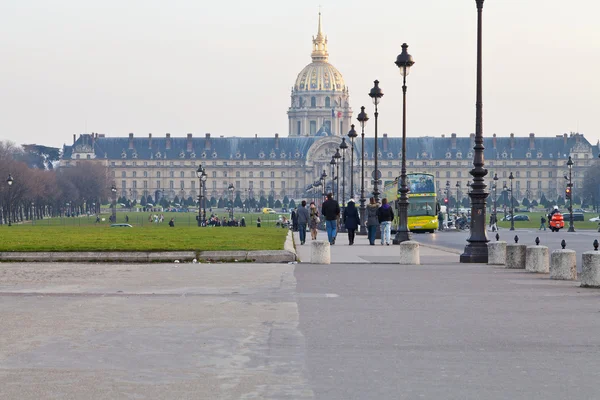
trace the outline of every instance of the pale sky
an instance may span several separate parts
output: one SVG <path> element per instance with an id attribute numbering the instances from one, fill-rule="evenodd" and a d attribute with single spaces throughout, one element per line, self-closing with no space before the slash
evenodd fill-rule
<path id="1" fill-rule="evenodd" d="M 0 0 L 0 140 L 56 146 L 72 143 L 73 133 L 97 132 L 112 136 L 126 136 L 130 131 L 139 137 L 187 134 L 222 136 L 287 136 L 290 90 L 299 72 L 310 62 L 311 39 L 317 30 L 318 6 L 322 6 L 324 34 L 328 35 L 330 62 L 341 72 L 350 91 L 350 103 L 356 115 L 364 104 L 372 118 L 373 108 L 368 92 L 377 78 L 385 94 L 380 105 L 379 132 L 401 137 L 401 77 L 394 62 L 405 41 L 416 62 L 408 79 L 408 136 L 437 136 L 454 132 L 467 137 L 475 128 L 476 17 L 475 0 L 384 1 L 335 0 L 303 1 L 247 0 L 214 1 L 200 0 Z M 484 15 L 484 134 L 550 136 L 578 130 L 594 145 L 600 137 L 600 84 L 597 75 L 600 70 L 600 3 L 589 0 L 485 0 Z M 368 134 L 373 136 L 373 125 L 370 120 Z"/>

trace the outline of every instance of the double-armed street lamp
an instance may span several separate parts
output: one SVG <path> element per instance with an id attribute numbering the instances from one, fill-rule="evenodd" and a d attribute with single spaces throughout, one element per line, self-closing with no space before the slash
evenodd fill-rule
<path id="1" fill-rule="evenodd" d="M 12 185 L 14 181 L 12 175 L 11 177 L 10 173 L 7 179 L 8 189 L 8 225 L 9 227 L 12 226 L 11 221 L 11 214 L 12 210 L 11 209 L 12 201 L 10 192 Z"/>
<path id="2" fill-rule="evenodd" d="M 512 171 L 511 171 L 509 176 L 510 184 L 510 205 L 511 225 L 510 230 L 512 231 L 516 230 L 514 228 L 514 202 L 513 183 L 514 177 Z"/>
<path id="3" fill-rule="evenodd" d="M 575 232 L 574 226 L 573 215 L 573 195 L 572 190 L 573 186 L 572 181 L 572 168 L 574 164 L 572 160 L 571 156 L 569 156 L 567 163 L 569 174 L 567 179 L 567 176 L 564 178 L 568 180 L 567 187 L 565 193 L 568 198 L 569 202 L 569 225 L 568 232 Z"/>
<path id="4" fill-rule="evenodd" d="M 494 182 L 492 188 L 494 193 L 493 204 L 493 210 L 494 220 L 497 221 L 497 182 L 498 180 L 497 173 L 495 173 L 493 179 Z"/>
<path id="5" fill-rule="evenodd" d="M 339 148 L 337 148 L 335 153 L 333 157 L 335 158 L 336 162 L 336 166 L 335 179 L 336 183 L 335 188 L 335 197 L 339 202 L 339 195 L 340 183 L 339 172 L 340 160 L 342 157 L 339 151 Z M 332 193 L 334 193 L 333 187 L 332 189 Z"/>
<path id="6" fill-rule="evenodd" d="M 321 204 L 322 205 L 325 199 L 325 184 L 327 176 L 326 172 L 324 169 L 320 178 L 320 184 L 322 189 Z"/>
<path id="7" fill-rule="evenodd" d="M 230 220 L 233 221 L 234 217 L 233 201 L 234 202 L 233 196 L 235 188 L 233 184 L 234 183 L 230 183 L 228 187 L 228 189 L 230 196 Z"/>
<path id="8" fill-rule="evenodd" d="M 114 184 L 111 186 L 112 198 L 113 198 L 112 205 L 112 223 L 116 223 L 116 197 L 117 189 L 115 185 Z"/>
<path id="9" fill-rule="evenodd" d="M 361 187 L 360 210 L 360 215 L 361 221 L 359 235 L 367 235 L 367 229 L 365 224 L 366 218 L 366 201 L 364 187 L 364 179 L 365 181 L 364 172 L 365 168 L 364 161 L 365 149 L 365 145 L 364 141 L 365 135 L 364 131 L 366 123 L 369 119 L 367 114 L 365 112 L 365 107 L 361 105 L 361 111 L 357 117 L 361 127 Z"/>
<path id="10" fill-rule="evenodd" d="M 471 206 L 471 217 L 470 234 L 464 252 L 460 257 L 460 263 L 488 263 L 488 249 L 487 245 L 488 241 L 486 227 L 486 200 L 488 196 L 487 187 L 484 179 L 488 171 L 484 167 L 483 122 L 482 69 L 482 16 L 484 0 L 475 0 L 478 14 L 477 25 L 477 66 L 476 89 L 476 119 L 475 140 L 473 160 L 473 169 L 469 172 L 473 176 L 472 189 L 469 194 Z"/>
<path id="11" fill-rule="evenodd" d="M 383 92 L 379 86 L 379 81 L 375 79 L 374 83 L 374 87 L 370 90 L 369 95 L 372 99 L 373 103 L 375 106 L 375 110 L 374 114 L 375 118 L 375 131 L 374 154 L 374 172 L 373 176 L 374 180 L 373 196 L 376 202 L 379 202 L 379 197 L 378 182 L 381 177 L 378 168 L 378 106 L 383 96 Z"/>
<path id="12" fill-rule="evenodd" d="M 204 222 L 201 213 L 203 203 L 204 204 L 205 200 L 203 192 L 203 187 L 207 177 L 205 170 L 201 164 L 198 168 L 196 174 L 199 180 L 199 193 L 198 197 L 199 201 L 198 206 L 198 227 L 201 227 Z"/>
<path id="13" fill-rule="evenodd" d="M 354 139 L 358 136 L 356 131 L 355 130 L 355 126 L 356 125 L 352 124 L 351 129 L 348 133 L 348 137 L 350 138 L 351 142 L 351 147 L 350 145 L 351 151 L 350 184 L 350 198 L 354 198 L 354 180 L 353 182 L 354 174 L 354 154 L 355 150 L 354 145 Z"/>
<path id="14" fill-rule="evenodd" d="M 395 63 L 398 67 L 403 78 L 403 87 L 402 85 L 403 97 L 402 128 L 402 150 L 401 173 L 400 196 L 398 204 L 399 224 L 393 243 L 398 244 L 411 239 L 411 235 L 407 224 L 408 214 L 408 208 L 409 204 L 408 197 L 409 188 L 408 187 L 406 165 L 406 94 L 407 90 L 406 81 L 406 77 L 409 75 L 410 69 L 415 63 L 412 56 L 407 53 L 408 44 L 403 43 L 402 47 L 402 51 L 397 57 Z"/>
<path id="15" fill-rule="evenodd" d="M 345 190 L 345 157 L 346 151 L 348 148 L 348 146 L 344 137 L 343 137 L 340 145 L 339 148 L 341 150 L 342 156 L 342 204 L 344 208 L 345 206 L 346 193 Z M 339 197 L 337 200 L 339 201 Z"/>

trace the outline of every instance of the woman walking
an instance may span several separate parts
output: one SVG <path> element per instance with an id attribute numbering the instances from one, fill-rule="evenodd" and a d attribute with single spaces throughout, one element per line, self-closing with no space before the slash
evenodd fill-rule
<path id="1" fill-rule="evenodd" d="M 375 245 L 376 233 L 377 229 L 379 225 L 378 216 L 378 211 L 379 205 L 375 201 L 374 197 L 371 197 L 368 205 L 367 206 L 367 219 L 366 223 L 367 227 L 369 243 L 371 245 Z"/>
<path id="2" fill-rule="evenodd" d="M 311 234 L 311 239 L 316 241 L 317 237 L 317 231 L 318 225 L 320 221 L 319 217 L 319 213 L 316 207 L 314 202 L 310 202 L 310 215 L 309 226 Z"/>
<path id="3" fill-rule="evenodd" d="M 355 203 L 354 199 L 350 199 L 343 213 L 343 221 L 348 231 L 349 246 L 354 244 L 356 228 L 357 229 L 360 223 L 360 219 L 358 211 L 359 210 L 355 207 Z"/>

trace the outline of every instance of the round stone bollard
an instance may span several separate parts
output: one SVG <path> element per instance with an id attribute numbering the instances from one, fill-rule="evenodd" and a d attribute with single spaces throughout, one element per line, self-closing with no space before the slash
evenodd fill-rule
<path id="1" fill-rule="evenodd" d="M 563 280 L 577 280 L 576 261 L 576 253 L 574 250 L 562 249 L 560 250 L 555 250 L 551 253 L 550 274 L 550 279 Z"/>
<path id="2" fill-rule="evenodd" d="M 522 244 L 511 244 L 506 245 L 506 263 L 505 265 L 507 269 L 525 269 L 526 265 L 526 250 L 527 246 Z"/>
<path id="3" fill-rule="evenodd" d="M 595 288 L 600 288 L 600 252 L 596 251 L 587 251 L 582 254 L 582 264 L 581 283 L 580 287 Z"/>
<path id="4" fill-rule="evenodd" d="M 420 265 L 420 256 L 419 243 L 415 241 L 406 241 L 399 244 L 400 251 L 399 264 L 402 265 Z"/>
<path id="5" fill-rule="evenodd" d="M 498 241 L 496 242 L 490 242 L 487 244 L 488 248 L 488 265 L 506 265 L 507 247 L 507 243 L 504 241 Z"/>
<path id="6" fill-rule="evenodd" d="M 311 241 L 311 264 L 330 264 L 331 260 L 330 253 L 330 245 L 328 241 Z"/>
<path id="7" fill-rule="evenodd" d="M 549 273 L 549 264 L 550 264 L 548 247 L 536 245 L 527 247 L 526 252 L 526 270 L 530 272 L 541 273 Z"/>

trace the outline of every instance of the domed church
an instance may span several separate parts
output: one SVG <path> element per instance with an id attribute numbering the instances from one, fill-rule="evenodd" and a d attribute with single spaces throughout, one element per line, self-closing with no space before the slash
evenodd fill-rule
<path id="1" fill-rule="evenodd" d="M 298 75 L 291 93 L 291 105 L 288 111 L 289 125 L 289 136 L 343 136 L 349 131 L 352 117 L 352 110 L 349 103 L 349 93 L 341 74 L 333 65 L 329 63 L 328 44 L 327 37 L 323 34 L 322 27 L 321 13 L 319 13 L 317 36 L 313 38 L 312 62 L 302 69 Z"/>

